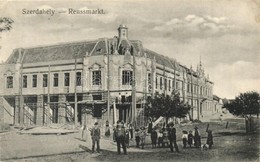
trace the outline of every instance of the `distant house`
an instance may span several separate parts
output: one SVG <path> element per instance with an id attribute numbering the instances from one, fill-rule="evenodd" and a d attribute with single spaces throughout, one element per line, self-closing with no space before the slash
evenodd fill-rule
<path id="1" fill-rule="evenodd" d="M 86 122 L 91 124 L 96 120 L 102 122 L 108 120 L 112 123 L 117 119 L 127 122 L 142 122 L 143 118 L 144 106 L 146 96 L 152 95 L 156 92 L 168 94 L 171 94 L 173 90 L 179 92 L 181 99 L 193 106 L 190 114 L 193 119 L 202 118 L 204 114 L 209 114 L 209 112 L 220 111 L 216 106 L 217 100 L 213 99 L 213 83 L 205 74 L 201 61 L 195 70 L 182 65 L 173 59 L 144 48 L 141 40 L 128 40 L 128 28 L 124 25 L 118 26 L 118 36 L 111 38 L 101 38 L 93 41 L 71 42 L 62 44 L 38 47 L 14 49 L 12 54 L 5 63 L 0 65 L 1 78 L 0 91 L 0 108 L 1 116 L 5 116 L 4 120 L 16 124 L 26 124 L 47 125 L 53 123 L 58 123 L 63 124 L 72 122 L 82 124 Z"/>
<path id="2" fill-rule="evenodd" d="M 213 113 L 220 113 L 221 114 L 222 113 L 222 109 L 224 104 L 223 105 L 223 100 L 217 96 L 215 95 L 213 95 L 213 102 L 214 104 Z"/>

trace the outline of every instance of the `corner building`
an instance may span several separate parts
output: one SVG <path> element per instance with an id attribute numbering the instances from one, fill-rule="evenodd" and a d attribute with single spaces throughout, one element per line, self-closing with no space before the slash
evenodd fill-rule
<path id="1" fill-rule="evenodd" d="M 57 123 L 64 124 L 69 123 L 92 124 L 96 121 L 103 123 L 108 119 L 112 124 L 116 120 L 123 120 L 126 122 L 134 122 L 139 125 L 143 125 L 145 120 L 144 115 L 144 106 L 146 97 L 154 94 L 156 91 L 160 93 L 171 94 L 173 90 L 178 91 L 182 99 L 192 105 L 192 109 L 189 116 L 194 119 L 201 119 L 214 113 L 213 104 L 213 93 L 212 95 L 213 83 L 205 75 L 201 62 L 195 70 L 182 65 L 175 60 L 164 56 L 143 47 L 142 42 L 138 40 L 128 40 L 128 28 L 124 25 L 118 26 L 118 35 L 113 38 L 101 38 L 94 41 L 76 42 L 54 45 L 30 48 L 23 48 L 15 49 L 11 55 L 5 63 L 0 65 L 1 76 L 0 97 L 1 122 L 7 122 L 11 124 L 22 125 L 47 125 L 53 123 Z"/>

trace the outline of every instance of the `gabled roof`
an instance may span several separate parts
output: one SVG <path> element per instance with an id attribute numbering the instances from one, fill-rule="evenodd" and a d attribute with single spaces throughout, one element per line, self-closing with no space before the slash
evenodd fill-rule
<path id="1" fill-rule="evenodd" d="M 155 58 L 156 62 L 157 63 L 170 68 L 172 69 L 176 69 L 175 68 L 179 70 L 181 69 L 179 65 L 179 63 L 176 63 L 178 62 L 174 60 L 169 58 L 169 57 L 164 56 L 157 53 L 148 49 L 144 49 L 144 51 L 147 55 L 148 58 L 153 59 Z"/>
<path id="2" fill-rule="evenodd" d="M 78 51 L 77 56 L 77 58 L 81 58 L 85 57 L 87 52 L 90 54 L 93 50 L 93 54 L 96 55 L 97 51 L 94 50 L 95 47 L 103 49 L 101 50 L 103 51 L 101 52 L 106 51 L 102 46 L 102 41 L 91 41 L 87 42 L 83 42 L 69 43 L 57 45 L 55 45 L 40 47 L 31 48 L 21 49 L 21 54 L 22 52 L 24 54 L 23 59 L 23 63 L 27 63 L 46 62 L 56 60 L 63 60 L 74 59 L 75 57 L 74 50 Z M 20 57 L 19 55 L 19 51 L 20 49 L 15 49 L 12 54 L 6 62 L 6 63 L 13 64 L 11 63 L 16 63 Z"/>

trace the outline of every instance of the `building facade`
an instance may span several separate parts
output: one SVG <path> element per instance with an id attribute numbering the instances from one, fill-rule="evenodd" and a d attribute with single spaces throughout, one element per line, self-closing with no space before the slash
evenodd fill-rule
<path id="1" fill-rule="evenodd" d="M 82 124 L 87 123 L 92 123 L 96 120 L 104 121 L 109 120 L 111 124 L 116 120 L 123 120 L 126 122 L 137 122 L 142 123 L 144 118 L 144 111 L 143 106 L 148 95 L 152 95 L 156 92 L 170 94 L 174 90 L 179 92 L 182 99 L 192 105 L 190 117 L 194 119 L 199 119 L 206 115 L 210 115 L 213 109 L 213 83 L 205 75 L 201 62 L 195 70 L 182 65 L 175 60 L 156 53 L 143 47 L 142 42 L 138 40 L 128 40 L 128 28 L 124 25 L 120 25 L 118 29 L 118 35 L 113 38 L 101 38 L 94 41 L 76 42 L 40 47 L 15 49 L 6 62 L 0 65 L 1 76 L 0 95 L 1 116 L 12 118 L 14 124 L 29 124 L 44 125 L 54 123 L 58 123 L 63 124 L 73 122 Z"/>

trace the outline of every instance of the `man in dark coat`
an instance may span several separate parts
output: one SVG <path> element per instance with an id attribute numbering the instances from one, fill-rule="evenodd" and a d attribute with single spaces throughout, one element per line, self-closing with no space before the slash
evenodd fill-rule
<path id="1" fill-rule="evenodd" d="M 213 144 L 213 138 L 212 131 L 210 130 L 208 130 L 208 135 L 206 144 L 207 143 L 209 145 L 209 149 L 211 149 Z"/>
<path id="2" fill-rule="evenodd" d="M 97 144 L 97 150 L 96 150 L 99 154 L 100 150 L 100 144 L 99 146 L 100 142 L 100 127 L 99 129 L 98 124 L 97 121 L 94 125 L 94 127 L 91 131 L 92 141 L 92 151 L 94 154 L 95 144 Z"/>
<path id="3" fill-rule="evenodd" d="M 201 138 L 200 133 L 197 126 L 195 126 L 194 130 L 195 128 L 194 135 L 194 144 L 196 148 L 202 147 L 201 146 Z"/>
<path id="4" fill-rule="evenodd" d="M 174 144 L 175 151 L 179 153 L 178 144 L 177 146 L 176 139 L 176 129 L 174 128 L 174 124 L 172 123 L 169 124 L 168 133 L 168 137 L 170 144 L 170 149 L 172 153 L 173 151 L 173 146 Z"/>
<path id="5" fill-rule="evenodd" d="M 127 154 L 125 139 L 126 137 L 126 133 L 124 128 L 122 128 L 122 124 L 123 123 L 119 122 L 116 129 L 115 130 L 114 134 L 116 142 L 117 142 L 117 150 L 118 154 L 121 154 L 121 150 L 120 147 L 122 146 L 124 153 L 125 154 Z"/>

